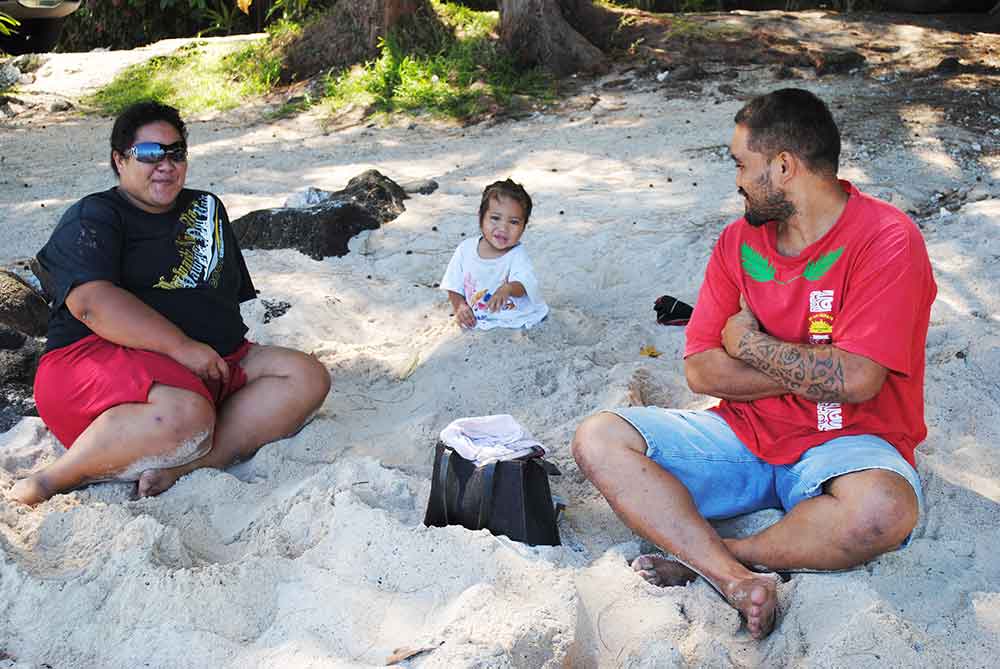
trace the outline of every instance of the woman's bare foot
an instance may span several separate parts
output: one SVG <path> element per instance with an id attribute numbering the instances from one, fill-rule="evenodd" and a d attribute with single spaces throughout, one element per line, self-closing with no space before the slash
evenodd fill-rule
<path id="1" fill-rule="evenodd" d="M 631 563 L 632 568 L 645 580 L 651 584 L 660 587 L 683 586 L 698 578 L 698 574 L 683 564 L 659 554 L 646 554 L 638 557 Z"/>
<path id="2" fill-rule="evenodd" d="M 171 487 L 181 475 L 177 470 L 178 468 L 171 469 L 150 469 L 143 471 L 137 482 L 137 496 L 140 498 L 155 496 L 160 494 Z"/>
<path id="3" fill-rule="evenodd" d="M 40 476 L 33 475 L 26 478 L 16 481 L 10 490 L 10 497 L 16 501 L 31 506 L 40 503 L 50 498 L 53 493 L 49 491 Z"/>
<path id="4" fill-rule="evenodd" d="M 746 623 L 747 629 L 753 638 L 759 640 L 764 638 L 772 632 L 777 618 L 777 585 L 780 580 L 776 574 L 756 574 L 748 578 L 726 584 L 724 595 L 728 602 L 739 611 Z"/>

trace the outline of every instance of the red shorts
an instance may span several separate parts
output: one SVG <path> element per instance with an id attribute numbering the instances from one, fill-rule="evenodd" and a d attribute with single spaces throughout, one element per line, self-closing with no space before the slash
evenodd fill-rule
<path id="1" fill-rule="evenodd" d="M 34 380 L 34 397 L 40 417 L 62 444 L 68 448 L 95 419 L 111 407 L 126 403 L 145 403 L 154 383 L 180 388 L 200 394 L 217 407 L 227 398 L 245 385 L 247 377 L 239 363 L 250 351 L 252 344 L 246 340 L 231 354 L 224 358 L 230 370 L 229 382 L 225 387 L 211 389 L 196 375 L 179 363 L 163 354 L 116 345 L 94 334 L 68 346 L 51 351 L 42 357 Z"/>

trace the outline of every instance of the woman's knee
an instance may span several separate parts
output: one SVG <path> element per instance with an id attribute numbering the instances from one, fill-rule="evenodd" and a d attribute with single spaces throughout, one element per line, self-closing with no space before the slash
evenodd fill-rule
<path id="1" fill-rule="evenodd" d="M 194 450 L 202 455 L 210 449 L 216 418 L 216 413 L 213 404 L 199 394 L 188 391 L 160 386 L 155 386 L 150 393 L 150 415 L 151 429 L 157 441 L 164 444 L 164 449 L 179 448 L 186 451 Z"/>
<path id="2" fill-rule="evenodd" d="M 315 356 L 301 353 L 298 363 L 298 375 L 305 393 L 313 398 L 317 406 L 323 402 L 330 390 L 332 384 L 329 370 Z"/>

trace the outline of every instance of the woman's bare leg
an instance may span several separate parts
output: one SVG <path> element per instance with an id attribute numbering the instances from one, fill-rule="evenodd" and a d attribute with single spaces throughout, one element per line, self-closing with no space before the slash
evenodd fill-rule
<path id="1" fill-rule="evenodd" d="M 223 468 L 236 462 L 252 457 L 261 446 L 293 434 L 322 403 L 330 389 L 329 371 L 314 357 L 298 351 L 280 347 L 255 345 L 240 364 L 247 375 L 247 384 L 225 401 L 220 410 L 212 449 L 202 457 L 182 466 L 166 469 L 151 469 L 143 473 L 139 480 L 139 496 L 156 495 L 168 488 L 181 476 L 201 467 Z"/>
<path id="2" fill-rule="evenodd" d="M 58 493 L 100 480 L 137 480 L 142 472 L 151 468 L 174 467 L 201 457 L 211 448 L 215 413 L 211 403 L 197 393 L 155 383 L 149 393 L 147 402 L 120 404 L 105 411 L 79 436 L 70 449 L 49 466 L 15 483 L 10 494 L 16 500 L 26 504 L 36 504 Z"/>

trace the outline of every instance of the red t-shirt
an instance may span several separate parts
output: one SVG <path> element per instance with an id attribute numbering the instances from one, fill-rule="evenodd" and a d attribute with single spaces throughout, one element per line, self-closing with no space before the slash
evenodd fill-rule
<path id="1" fill-rule="evenodd" d="M 722 346 L 721 332 L 728 318 L 738 311 L 741 293 L 759 321 L 763 331 L 785 342 L 827 344 L 868 358 L 889 369 L 885 382 L 877 396 L 863 403 L 817 403 L 792 394 L 745 402 L 723 400 L 716 408 L 748 449 L 772 464 L 795 463 L 805 450 L 840 436 L 872 433 L 893 444 L 907 461 L 914 464 L 913 450 L 925 436 L 923 389 L 926 335 L 936 288 L 924 241 L 916 225 L 897 208 L 858 191 L 852 184 L 840 182 L 850 197 L 840 218 L 823 237 L 793 258 L 777 253 L 775 224 L 753 228 L 742 218 L 726 227 L 714 248 L 687 332 L 685 357 Z"/>

